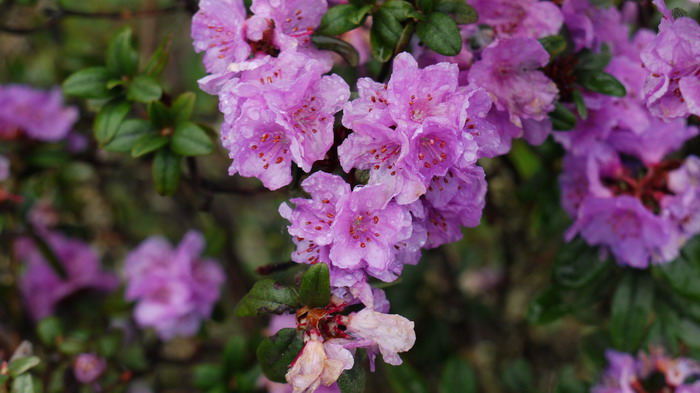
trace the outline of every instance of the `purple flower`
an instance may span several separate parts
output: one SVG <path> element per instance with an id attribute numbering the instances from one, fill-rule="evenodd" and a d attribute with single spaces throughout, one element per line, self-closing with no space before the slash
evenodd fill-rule
<path id="1" fill-rule="evenodd" d="M 447 243 L 457 241 L 462 238 L 461 226 L 474 227 L 479 225 L 484 206 L 487 186 L 483 169 L 477 166 L 461 170 L 452 168 L 445 176 L 434 177 L 423 200 L 425 210 L 423 223 L 427 232 L 427 239 L 424 248 L 434 248 Z"/>
<path id="2" fill-rule="evenodd" d="M 25 133 L 29 138 L 50 142 L 62 140 L 70 132 L 78 117 L 78 110 L 74 107 L 65 107 L 63 103 L 62 94 L 59 88 L 55 88 L 49 91 L 39 90 L 25 85 L 5 85 L 0 87 L 0 139 L 14 139 Z"/>
<path id="3" fill-rule="evenodd" d="M 626 265 L 637 268 L 647 268 L 650 263 L 660 263 L 670 261 L 678 255 L 679 247 L 675 237 L 675 232 L 672 224 L 667 220 L 654 214 L 643 205 L 639 199 L 626 195 L 622 195 L 611 198 L 603 198 L 591 197 L 584 200 L 580 207 L 574 224 L 567 232 L 566 236 L 569 240 L 579 233 L 589 244 L 606 246 L 613 252 L 619 264 Z"/>
<path id="4" fill-rule="evenodd" d="M 354 131 L 337 149 L 342 167 L 346 171 L 356 168 L 370 171 L 369 185 L 385 185 L 389 197 L 395 196 L 398 204 L 410 204 L 424 194 L 428 184 L 434 176 L 444 176 L 449 168 L 472 166 L 478 157 L 479 145 L 474 139 L 494 133 L 493 126 L 483 120 L 490 109 L 490 100 L 483 90 L 458 87 L 458 68 L 455 64 L 441 63 L 421 69 L 409 54 L 403 52 L 394 60 L 394 70 L 390 81 L 383 85 L 364 78 L 358 82 L 359 98 L 347 104 L 344 111 L 343 124 Z"/>
<path id="5" fill-rule="evenodd" d="M 686 117 L 690 114 L 700 115 L 700 26 L 692 18 L 682 17 L 674 20 L 666 8 L 663 1 L 654 1 L 665 14 L 659 28 L 659 33 L 655 40 L 645 48 L 641 55 L 644 65 L 649 72 L 644 89 L 646 102 L 652 114 L 663 119 Z"/>
<path id="6" fill-rule="evenodd" d="M 207 72 L 214 73 L 223 73 L 227 71 L 230 64 L 245 61 L 251 54 L 251 48 L 246 39 L 246 9 L 242 0 L 202 0 L 199 4 L 199 11 L 193 16 L 191 28 L 194 48 L 196 52 L 205 52 L 203 60 Z"/>
<path id="7" fill-rule="evenodd" d="M 324 158 L 334 139 L 333 127 L 334 115 L 348 99 L 350 94 L 348 85 L 338 75 L 322 76 L 323 68 L 318 61 L 295 54 L 285 53 L 255 70 L 244 73 L 239 80 L 232 80 L 220 93 L 220 107 L 226 118 L 221 134 L 222 142 L 233 161 L 228 174 L 238 173 L 243 176 L 259 178 L 268 189 L 275 190 L 291 182 L 291 162 L 308 172 L 314 162 Z"/>
<path id="8" fill-rule="evenodd" d="M 66 277 L 62 278 L 49 263 L 35 241 L 30 238 L 19 238 L 14 245 L 14 250 L 17 258 L 25 263 L 26 269 L 20 279 L 20 289 L 29 312 L 34 320 L 39 320 L 54 313 L 59 302 L 78 291 L 85 289 L 92 289 L 102 291 L 112 291 L 117 287 L 118 281 L 114 274 L 102 272 L 97 252 L 87 244 L 79 240 L 66 237 L 58 233 L 42 229 L 40 235 L 47 244 L 65 271 Z"/>
<path id="9" fill-rule="evenodd" d="M 498 41 L 482 51 L 482 58 L 474 64 L 469 74 L 470 83 L 480 86 L 493 95 L 496 108 L 501 111 L 508 111 L 510 121 L 518 127 L 523 128 L 522 119 L 531 119 L 539 121 L 545 120 L 548 114 L 554 107 L 554 101 L 558 94 L 558 90 L 554 82 L 549 79 L 539 68 L 545 66 L 549 60 L 549 54 L 536 39 L 529 38 L 513 38 Z"/>
<path id="10" fill-rule="evenodd" d="M 198 330 L 201 320 L 209 317 L 214 304 L 220 296 L 220 287 L 225 279 L 224 273 L 216 261 L 199 257 L 204 247 L 204 239 L 198 232 L 190 231 L 183 238 L 177 248 L 173 249 L 166 239 L 154 236 L 147 239 L 126 257 L 125 272 L 128 282 L 125 295 L 127 299 L 138 302 L 133 315 L 140 326 L 154 328 L 164 341 L 177 336 L 191 336 Z"/>
<path id="11" fill-rule="evenodd" d="M 685 382 L 700 376 L 700 364 L 690 358 L 670 358 L 658 350 L 653 351 L 648 355 L 641 351 L 635 358 L 631 355 L 607 349 L 606 355 L 609 365 L 603 374 L 600 380 L 593 388 L 591 393 L 631 393 L 643 390 L 648 379 L 658 374 L 663 375 L 664 386 L 658 386 L 658 391 L 670 391 L 687 393 L 698 392 L 699 383 Z"/>
<path id="12" fill-rule="evenodd" d="M 316 263 L 323 262 L 328 264 L 334 276 L 348 272 L 359 271 L 387 281 L 395 279 L 401 268 L 400 254 L 402 243 L 412 236 L 412 218 L 409 210 L 390 200 L 391 196 L 383 185 L 374 185 L 359 187 L 352 191 L 341 177 L 317 171 L 302 183 L 302 187 L 311 195 L 311 199 L 294 198 L 290 201 L 297 206 L 293 209 L 284 202 L 280 207 L 280 214 L 292 223 L 287 229 L 297 245 L 297 251 L 292 254 L 292 259 L 301 263 Z M 360 281 L 363 275 L 351 276 Z M 332 276 L 332 281 L 338 279 Z"/>
<path id="13" fill-rule="evenodd" d="M 563 23 L 563 17 L 559 8 L 552 2 L 533 0 L 468 0 L 469 4 L 475 8 L 479 15 L 479 23 L 491 26 L 499 38 L 518 37 L 540 38 L 558 33 Z"/>
<path id="14" fill-rule="evenodd" d="M 89 384 L 96 381 L 104 372 L 108 366 L 104 359 L 93 353 L 81 353 L 75 359 L 73 365 L 73 370 L 75 378 L 80 382 L 84 384 Z"/>
<path id="15" fill-rule="evenodd" d="M 616 7 L 597 7 L 587 0 L 565 0 L 561 10 L 564 17 L 564 22 L 574 42 L 576 51 L 586 48 L 598 51 L 604 42 L 609 45 L 613 53 L 618 53 L 621 48 L 628 45 L 629 28 L 623 23 L 621 14 Z"/>

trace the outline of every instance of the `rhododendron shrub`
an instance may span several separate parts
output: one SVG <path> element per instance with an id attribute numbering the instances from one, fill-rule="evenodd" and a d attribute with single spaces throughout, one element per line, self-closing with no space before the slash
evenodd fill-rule
<path id="1" fill-rule="evenodd" d="M 700 393 L 700 142 L 700 8 L 698 1 L 510 0 L 178 0 L 86 3 L 75 0 L 54 2 L 0 1 L 0 314 L 0 392 L 153 392 L 166 391 L 311 393 L 414 392 Z"/>

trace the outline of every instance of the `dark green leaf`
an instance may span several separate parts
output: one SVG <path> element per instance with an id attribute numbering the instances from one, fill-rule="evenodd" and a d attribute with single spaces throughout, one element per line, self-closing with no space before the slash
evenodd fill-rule
<path id="1" fill-rule="evenodd" d="M 447 14 L 436 12 L 429 15 L 427 20 L 418 22 L 416 30 L 418 36 L 424 44 L 437 53 L 449 56 L 454 56 L 460 53 L 462 46 L 462 38 L 456 23 Z"/>
<path id="2" fill-rule="evenodd" d="M 359 53 L 352 45 L 338 38 L 318 35 L 313 35 L 311 38 L 314 45 L 320 49 L 333 51 L 341 56 L 352 68 L 359 64 Z"/>
<path id="3" fill-rule="evenodd" d="M 554 130 L 564 131 L 573 129 L 576 124 L 576 117 L 573 113 L 561 103 L 557 101 L 555 104 L 555 110 L 549 113 L 552 124 Z"/>
<path id="4" fill-rule="evenodd" d="M 143 73 L 152 76 L 158 76 L 164 70 L 168 60 L 171 45 L 172 41 L 172 35 L 168 35 L 160 44 L 153 53 L 147 63 L 145 67 Z"/>
<path id="5" fill-rule="evenodd" d="M 417 7 L 425 14 L 428 14 L 432 12 L 434 8 L 435 4 L 435 0 L 417 0 L 416 3 Z"/>
<path id="6" fill-rule="evenodd" d="M 558 56 L 566 50 L 567 44 L 566 40 L 563 36 L 559 35 L 553 35 L 549 36 L 543 37 L 538 40 L 540 43 L 550 55 L 550 60 Z"/>
<path id="7" fill-rule="evenodd" d="M 107 98 L 115 94 L 107 88 L 107 82 L 111 80 L 114 76 L 107 68 L 101 67 L 94 67 L 80 70 L 68 77 L 63 83 L 63 90 L 65 94 L 82 98 L 91 99 Z"/>
<path id="8" fill-rule="evenodd" d="M 118 75 L 124 75 L 133 76 L 136 72 L 138 68 L 138 54 L 132 43 L 132 32 L 130 28 L 126 27 L 112 39 L 107 49 L 106 60 L 107 69 Z"/>
<path id="9" fill-rule="evenodd" d="M 415 26 L 416 26 L 414 22 L 408 22 L 404 27 L 394 50 L 394 54 L 397 54 L 403 51 L 408 46 L 413 35 L 415 31 Z"/>
<path id="10" fill-rule="evenodd" d="M 645 271 L 637 272 L 628 270 L 620 283 L 613 297 L 611 309 L 610 331 L 613 342 L 617 349 L 630 353 L 636 351 L 643 339 L 653 300 L 653 284 L 649 273 Z"/>
<path id="11" fill-rule="evenodd" d="M 76 355 L 87 350 L 86 343 L 83 338 L 79 337 L 71 336 L 59 342 L 58 347 L 58 351 L 66 355 Z"/>
<path id="12" fill-rule="evenodd" d="M 122 123 L 113 139 L 109 143 L 104 146 L 105 150 L 112 152 L 126 153 L 132 150 L 137 140 L 147 134 L 153 132 L 153 127 L 148 121 L 141 119 L 128 119 Z"/>
<path id="13" fill-rule="evenodd" d="M 442 373 L 440 384 L 440 393 L 476 393 L 477 389 L 476 376 L 473 370 L 467 362 L 460 357 L 456 356 L 452 356 L 446 363 Z"/>
<path id="14" fill-rule="evenodd" d="M 16 359 L 10 362 L 8 366 L 8 370 L 10 374 L 13 378 L 17 378 L 21 374 L 26 372 L 40 363 L 40 359 L 36 356 L 27 356 Z"/>
<path id="15" fill-rule="evenodd" d="M 34 393 L 34 387 L 32 377 L 28 374 L 24 374 L 14 379 L 12 384 L 11 393 Z"/>
<path id="16" fill-rule="evenodd" d="M 157 150 L 166 145 L 170 141 L 167 137 L 160 135 L 156 133 L 149 133 L 140 137 L 135 141 L 131 151 L 132 157 L 139 157 Z"/>
<path id="17" fill-rule="evenodd" d="M 131 108 L 131 104 L 128 102 L 121 99 L 115 99 L 104 105 L 96 117 L 94 123 L 94 131 L 96 140 L 101 144 L 105 144 L 111 141 Z"/>
<path id="18" fill-rule="evenodd" d="M 561 294 L 556 287 L 549 287 L 537 296 L 529 305 L 527 317 L 529 323 L 534 324 L 548 324 L 560 318 L 570 312 L 570 308 L 563 300 Z"/>
<path id="19" fill-rule="evenodd" d="M 174 119 L 171 112 L 162 102 L 158 101 L 154 101 L 148 104 L 147 111 L 149 120 L 153 125 L 158 130 L 174 125 Z"/>
<path id="20" fill-rule="evenodd" d="M 571 367 L 568 367 L 560 374 L 555 393 L 585 393 L 589 392 L 589 390 L 585 383 L 582 382 L 575 376 L 574 371 Z"/>
<path id="21" fill-rule="evenodd" d="M 38 234 L 33 232 L 32 235 L 32 239 L 36 245 L 40 252 L 43 258 L 48 262 L 50 266 L 60 277 L 64 279 L 68 276 L 62 261 L 58 257 L 51 246 L 42 236 Z"/>
<path id="22" fill-rule="evenodd" d="M 555 265 L 553 273 L 554 279 L 558 284 L 565 288 L 576 289 L 583 287 L 597 277 L 610 266 L 609 262 L 600 260 L 598 251 L 595 247 L 591 247 L 580 237 L 578 237 L 571 242 L 565 244 L 560 248 L 555 261 Z"/>
<path id="23" fill-rule="evenodd" d="M 390 59 L 399 40 L 403 31 L 403 27 L 399 21 L 392 14 L 383 7 L 373 15 L 373 22 L 370 33 L 370 43 L 372 51 L 374 57 L 381 62 L 385 62 Z"/>
<path id="24" fill-rule="evenodd" d="M 689 319 L 682 319 L 678 325 L 676 333 L 679 339 L 684 343 L 693 349 L 700 350 L 700 326 L 693 321 Z"/>
<path id="25" fill-rule="evenodd" d="M 304 346 L 300 332 L 293 328 L 286 328 L 281 330 L 274 335 L 262 341 L 257 350 L 257 358 L 262 370 L 266 377 L 273 381 L 282 383 L 286 382 L 285 376 L 291 363 L 297 356 Z"/>
<path id="26" fill-rule="evenodd" d="M 700 300 L 700 268 L 696 262 L 687 258 L 685 255 L 681 255 L 680 257 L 673 261 L 660 266 L 658 268 L 673 290 L 682 295 L 695 300 Z"/>
<path id="27" fill-rule="evenodd" d="M 675 20 L 676 19 L 684 17 L 689 17 L 689 13 L 685 10 L 677 7 L 672 9 L 672 16 Z"/>
<path id="28" fill-rule="evenodd" d="M 418 20 L 423 18 L 423 15 L 417 12 L 411 3 L 401 0 L 389 0 L 382 4 L 380 8 L 381 12 L 390 14 L 397 22 L 403 22 L 410 19 Z"/>
<path id="29" fill-rule="evenodd" d="M 424 380 L 418 372 L 405 362 L 399 366 L 384 365 L 384 370 L 392 388 L 395 393 L 428 393 L 430 392 Z"/>
<path id="30" fill-rule="evenodd" d="M 365 19 L 365 18 L 372 9 L 374 5 L 366 5 L 357 9 L 355 13 L 349 17 L 349 21 L 354 24 L 359 26 L 360 25 L 364 23 Z"/>
<path id="31" fill-rule="evenodd" d="M 589 71 L 591 72 L 579 72 L 577 75 L 577 82 L 582 86 L 592 91 L 608 95 L 622 97 L 626 95 L 626 89 L 615 77 L 610 74 L 602 72 Z"/>
<path id="32" fill-rule="evenodd" d="M 475 9 L 462 0 L 439 0 L 435 6 L 435 11 L 442 12 L 451 15 L 458 24 L 470 24 L 478 22 L 478 15 Z"/>
<path id="33" fill-rule="evenodd" d="M 152 173 L 155 189 L 159 194 L 168 196 L 174 194 L 179 185 L 181 170 L 180 165 L 181 161 L 181 157 L 167 149 L 160 149 L 157 153 L 153 162 Z"/>
<path id="34" fill-rule="evenodd" d="M 271 279 L 265 279 L 255 283 L 252 289 L 240 301 L 236 309 L 236 316 L 259 316 L 265 313 L 281 314 L 287 312 L 295 312 L 300 303 L 299 296 L 297 292 L 292 288 L 282 286 Z"/>
<path id="35" fill-rule="evenodd" d="M 170 111 L 174 120 L 175 124 L 186 121 L 190 120 L 193 112 L 196 100 L 196 94 L 193 92 L 185 92 L 178 97 L 173 103 L 171 107 Z"/>
<path id="36" fill-rule="evenodd" d="M 43 344 L 50 347 L 56 344 L 56 339 L 63 334 L 63 327 L 59 319 L 55 317 L 46 317 L 39 322 L 36 328 L 39 338 Z"/>
<path id="37" fill-rule="evenodd" d="M 526 360 L 520 358 L 509 363 L 504 369 L 501 376 L 501 379 L 508 391 L 517 392 L 534 392 L 534 378 L 531 366 Z"/>
<path id="38" fill-rule="evenodd" d="M 575 71 L 602 71 L 607 66 L 611 59 L 611 54 L 607 45 L 603 44 L 599 52 L 594 52 L 587 49 L 578 54 L 578 60 L 580 61 L 576 64 Z"/>
<path id="39" fill-rule="evenodd" d="M 203 129 L 196 124 L 191 122 L 184 122 L 177 125 L 173 134 L 171 144 L 171 149 L 178 154 L 185 156 L 194 156 L 205 155 L 211 153 L 214 147 L 214 145 L 211 139 Z"/>
<path id="40" fill-rule="evenodd" d="M 301 303 L 309 307 L 324 307 L 328 305 L 330 301 L 331 292 L 330 291 L 330 279 L 328 266 L 324 263 L 316 263 L 309 268 L 302 277 L 299 290 Z"/>
<path id="41" fill-rule="evenodd" d="M 358 8 L 350 4 L 341 4 L 330 8 L 322 18 L 318 31 L 319 34 L 329 36 L 336 36 L 342 34 L 359 26 L 359 22 L 352 22 L 357 20 L 356 16 L 358 12 Z"/>
<path id="42" fill-rule="evenodd" d="M 249 366 L 246 361 L 247 355 L 247 346 L 244 336 L 236 335 L 229 339 L 224 350 L 224 366 L 228 375 L 236 371 L 244 371 Z"/>
<path id="43" fill-rule="evenodd" d="M 341 393 L 365 393 L 366 377 L 366 373 L 363 365 L 365 356 L 361 356 L 359 351 L 355 358 L 355 360 L 352 368 L 343 372 L 340 376 L 337 381 L 338 386 Z"/>
<path id="44" fill-rule="evenodd" d="M 572 97 L 579 116 L 581 119 L 586 120 L 588 116 L 588 111 L 584 100 L 582 95 L 578 89 L 574 89 L 572 93 Z"/>
<path id="45" fill-rule="evenodd" d="M 214 363 L 207 363 L 205 364 L 200 364 L 194 367 L 192 376 L 193 384 L 197 389 L 207 390 L 225 381 L 225 377 L 221 365 Z"/>
<path id="46" fill-rule="evenodd" d="M 162 94 L 162 89 L 160 85 L 153 77 L 146 75 L 137 75 L 131 82 L 127 90 L 127 99 L 143 103 L 148 103 L 156 100 L 160 98 Z"/>

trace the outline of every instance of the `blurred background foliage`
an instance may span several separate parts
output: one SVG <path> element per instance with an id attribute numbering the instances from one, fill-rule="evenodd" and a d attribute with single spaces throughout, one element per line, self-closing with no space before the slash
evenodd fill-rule
<path id="1" fill-rule="evenodd" d="M 88 150 L 73 157 L 59 145 L 32 143 L 13 156 L 13 168 L 19 168 L 15 193 L 26 197 L 22 206 L 1 205 L 0 233 L 0 357 L 7 358 L 23 339 L 34 343 L 34 352 L 44 359 L 35 372 L 35 385 L 49 392 L 90 390 L 72 380 L 68 371 L 72 355 L 90 349 L 110 359 L 105 391 L 134 391 L 149 384 L 157 392 L 247 392 L 259 390 L 255 351 L 266 321 L 232 315 L 236 304 L 258 278 L 257 267 L 287 262 L 293 246 L 277 209 L 280 203 L 302 193 L 296 189 L 268 192 L 255 180 L 227 176 L 228 156 L 220 146 L 212 155 L 188 159 L 179 191 L 172 197 L 158 196 L 151 184 L 151 161 L 99 150 L 92 139 Z M 608 262 L 579 287 L 557 285 L 557 255 L 566 262 L 582 256 L 595 260 L 590 250 L 577 244 L 563 248 L 563 234 L 570 222 L 559 204 L 558 179 L 563 151 L 551 139 L 537 148 L 517 140 L 507 156 L 482 161 L 489 184 L 487 205 L 480 227 L 464 230 L 464 240 L 425 253 L 418 266 L 407 266 L 400 280 L 385 286 L 393 311 L 416 322 L 417 343 L 401 367 L 379 367 L 376 373 L 368 374 L 367 392 L 544 392 L 573 393 L 586 392 L 604 365 L 603 350 L 614 345 L 609 330 L 612 297 L 621 277 L 633 274 Z M 105 266 L 120 267 L 127 252 L 149 235 L 163 234 L 174 242 L 190 228 L 200 228 L 209 242 L 206 253 L 220 260 L 229 278 L 213 318 L 195 338 L 160 343 L 152 333 L 135 331 L 123 293 L 116 292 L 103 301 L 91 296 L 75 296 L 57 316 L 35 325 L 23 315 L 15 286 L 20 267 L 9 251 L 13 224 L 33 203 L 51 203 L 60 214 L 61 229 L 98 247 Z M 160 77 L 167 98 L 192 90 L 197 96 L 193 119 L 216 129 L 220 121 L 217 100 L 199 90 L 195 81 L 205 75 L 200 56 L 193 52 L 188 30 L 196 1 L 140 0 L 0 0 L 0 71 L 0 84 L 21 83 L 47 88 L 61 83 L 68 75 L 82 68 L 102 64 L 108 41 L 124 26 L 132 27 L 142 64 L 163 40 L 172 40 L 169 63 Z M 630 349 L 663 345 L 670 354 L 699 355 L 700 343 L 700 305 L 697 290 L 688 297 L 676 294 L 657 268 L 652 273 L 656 297 L 653 309 L 622 335 L 641 330 L 643 340 Z M 91 102 L 68 100 L 82 109 L 76 131 L 91 137 L 94 114 Z M 299 266 L 269 276 L 282 282 L 297 281 L 304 268 Z M 691 264 L 700 265 L 700 252 L 691 245 L 686 251 Z M 687 143 L 686 151 L 698 153 L 698 142 Z M 86 15 L 61 15 L 62 10 L 81 11 Z M 347 69 L 338 71 L 352 79 L 358 77 Z M 378 64 L 371 64 L 362 71 L 376 72 Z M 135 107 L 136 114 L 145 117 L 145 107 Z M 0 154 L 9 148 L 0 144 Z M 194 181 L 197 175 L 208 182 Z"/>

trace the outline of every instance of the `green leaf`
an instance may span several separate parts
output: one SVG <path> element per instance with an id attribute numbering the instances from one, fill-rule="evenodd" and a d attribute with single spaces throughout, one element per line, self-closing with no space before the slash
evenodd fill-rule
<path id="1" fill-rule="evenodd" d="M 313 35 L 311 38 L 314 45 L 320 49 L 333 51 L 341 56 L 352 68 L 359 64 L 359 54 L 355 47 L 348 43 L 338 38 L 319 35 Z"/>
<path id="2" fill-rule="evenodd" d="M 153 132 L 153 127 L 148 121 L 141 119 L 128 119 L 122 123 L 113 139 L 109 143 L 104 146 L 105 150 L 112 152 L 126 153 L 132 150 L 137 140 L 145 135 Z"/>
<path id="3" fill-rule="evenodd" d="M 360 356 L 359 350 L 355 357 L 355 360 L 353 366 L 350 370 L 345 370 L 340 376 L 336 382 L 341 393 L 365 393 L 366 377 L 366 373 L 363 365 L 365 356 Z"/>
<path id="4" fill-rule="evenodd" d="M 167 137 L 160 135 L 156 133 L 149 133 L 140 137 L 135 141 L 131 151 L 132 157 L 139 157 L 157 150 L 166 145 L 170 141 Z"/>
<path id="5" fill-rule="evenodd" d="M 477 393 L 477 387 L 476 376 L 473 370 L 467 362 L 458 356 L 453 356 L 447 361 L 443 370 L 440 382 L 440 393 Z"/>
<path id="6" fill-rule="evenodd" d="M 384 370 L 387 377 L 392 388 L 395 393 L 428 393 L 430 392 L 424 380 L 419 373 L 408 364 L 405 362 L 399 366 L 384 365 Z"/>
<path id="7" fill-rule="evenodd" d="M 80 70 L 68 77 L 63 83 L 63 90 L 66 95 L 74 96 L 87 99 L 98 99 L 111 97 L 114 93 L 107 88 L 107 84 L 114 76 L 107 68 L 101 67 L 94 67 Z"/>
<path id="8" fill-rule="evenodd" d="M 196 94 L 193 92 L 185 92 L 178 97 L 173 103 L 170 109 L 171 115 L 174 120 L 175 124 L 186 121 L 190 120 L 193 112 L 196 101 Z"/>
<path id="9" fill-rule="evenodd" d="M 239 335 L 235 335 L 228 340 L 224 350 L 224 366 L 226 370 L 226 376 L 236 371 L 244 371 L 249 366 L 246 361 L 247 355 L 247 345 L 244 337 Z"/>
<path id="10" fill-rule="evenodd" d="M 416 11 L 412 4 L 408 2 L 401 0 L 389 0 L 382 4 L 380 11 L 390 14 L 397 22 L 403 22 L 410 19 L 417 20 L 422 19 L 424 16 Z"/>
<path id="11" fill-rule="evenodd" d="M 39 322 L 36 328 L 39 338 L 43 344 L 50 347 L 56 344 L 56 340 L 63 334 L 63 327 L 59 319 L 55 317 L 46 317 Z"/>
<path id="12" fill-rule="evenodd" d="M 475 9 L 462 0 L 439 0 L 435 7 L 435 11 L 442 12 L 451 15 L 458 24 L 470 24 L 478 22 L 478 15 Z"/>
<path id="13" fill-rule="evenodd" d="M 132 41 L 132 32 L 130 28 L 126 27 L 112 39 L 107 49 L 106 58 L 106 65 L 109 70 L 118 75 L 124 75 L 133 76 L 136 72 L 138 68 L 138 53 L 134 47 Z"/>
<path id="14" fill-rule="evenodd" d="M 105 144 L 111 141 L 131 108 L 131 104 L 128 102 L 121 99 L 115 99 L 104 105 L 96 117 L 94 123 L 94 131 L 96 140 L 101 144 Z"/>
<path id="15" fill-rule="evenodd" d="M 215 386 L 225 381 L 225 375 L 221 365 L 214 363 L 208 363 L 195 366 L 193 370 L 192 381 L 193 384 L 196 388 L 204 390 L 210 389 Z"/>
<path id="16" fill-rule="evenodd" d="M 456 23 L 447 14 L 436 12 L 429 15 L 427 20 L 418 22 L 416 31 L 418 36 L 429 48 L 438 53 L 448 56 L 454 56 L 460 53 L 462 46 L 462 38 Z"/>
<path id="17" fill-rule="evenodd" d="M 17 378 L 18 376 L 26 372 L 40 363 L 40 359 L 36 356 L 27 356 L 16 359 L 10 362 L 8 366 L 8 370 L 10 374 L 13 378 Z"/>
<path id="18" fill-rule="evenodd" d="M 173 114 L 162 102 L 158 101 L 154 101 L 149 103 L 147 107 L 147 111 L 149 120 L 153 125 L 158 130 L 174 125 L 174 120 Z"/>
<path id="19" fill-rule="evenodd" d="M 340 4 L 329 9 L 323 17 L 317 32 L 322 35 L 335 36 L 342 34 L 359 26 L 359 22 L 353 22 L 357 20 L 358 8 L 350 4 Z"/>
<path id="20" fill-rule="evenodd" d="M 282 286 L 269 278 L 255 283 L 253 287 L 240 301 L 236 309 L 236 316 L 259 316 L 265 313 L 281 314 L 288 312 L 295 312 L 300 304 L 299 295 L 293 288 Z"/>
<path id="21" fill-rule="evenodd" d="M 366 5 L 357 9 L 355 13 L 349 17 L 349 21 L 354 24 L 358 25 L 358 26 L 364 23 L 365 19 L 365 18 L 373 8 L 373 5 Z"/>
<path id="22" fill-rule="evenodd" d="M 203 129 L 196 124 L 191 122 L 183 122 L 176 126 L 171 142 L 171 149 L 178 154 L 185 156 L 194 156 L 205 155 L 211 153 L 214 147 L 214 145 L 211 139 Z"/>
<path id="23" fill-rule="evenodd" d="M 588 116 L 588 111 L 585 102 L 581 93 L 578 89 L 574 89 L 572 93 L 572 97 L 579 116 L 581 119 L 586 120 Z"/>
<path id="24" fill-rule="evenodd" d="M 676 332 L 677 338 L 690 347 L 696 350 L 700 350 L 700 326 L 693 321 L 689 319 L 682 319 L 678 325 Z"/>
<path id="25" fill-rule="evenodd" d="M 659 266 L 658 269 L 674 291 L 681 295 L 694 300 L 700 300 L 700 266 L 697 259 L 689 257 L 684 251 L 678 258 L 671 262 Z"/>
<path id="26" fill-rule="evenodd" d="M 521 393 L 522 392 L 534 392 L 534 378 L 531 366 L 526 360 L 519 358 L 509 363 L 504 369 L 501 375 L 501 381 L 509 391 Z"/>
<path id="27" fill-rule="evenodd" d="M 557 101 L 555 104 L 555 109 L 551 112 L 549 114 L 552 124 L 554 130 L 565 131 L 570 130 L 574 128 L 577 120 L 575 115 L 568 108 L 564 106 L 561 102 Z"/>
<path id="28" fill-rule="evenodd" d="M 542 292 L 529 304 L 527 318 L 528 322 L 532 324 L 548 324 L 562 317 L 571 311 L 569 306 L 564 301 L 558 289 L 552 286 L 546 289 Z"/>
<path id="29" fill-rule="evenodd" d="M 131 82 L 127 90 L 127 99 L 143 103 L 148 103 L 156 100 L 160 98 L 162 94 L 162 89 L 159 83 L 153 77 L 146 75 L 137 75 Z"/>
<path id="30" fill-rule="evenodd" d="M 417 6 L 423 13 L 428 14 L 432 12 L 434 8 L 435 4 L 434 5 L 435 1 L 433 0 L 417 0 L 416 3 Z"/>
<path id="31" fill-rule="evenodd" d="M 159 45 L 153 53 L 149 59 L 143 71 L 144 74 L 152 76 L 157 76 L 162 73 L 165 68 L 167 64 L 170 51 L 170 47 L 172 42 L 172 34 L 169 34 Z"/>
<path id="32" fill-rule="evenodd" d="M 600 52 L 594 52 L 587 49 L 582 51 L 578 55 L 579 62 L 576 64 L 575 71 L 602 71 L 607 66 L 610 61 L 612 56 L 607 45 L 608 44 L 602 44 Z"/>
<path id="33" fill-rule="evenodd" d="M 579 72 L 577 75 L 577 82 L 582 86 L 592 91 L 611 96 L 624 97 L 626 94 L 626 88 L 615 77 L 610 74 L 602 72 L 589 71 L 591 72 Z"/>
<path id="34" fill-rule="evenodd" d="M 559 376 L 558 382 L 554 393 L 585 393 L 589 392 L 589 390 L 585 383 L 581 382 L 576 376 L 572 367 L 569 366 L 565 368 Z"/>
<path id="35" fill-rule="evenodd" d="M 12 384 L 11 393 L 34 393 L 34 388 L 32 376 L 28 374 L 24 374 L 19 376 L 20 377 L 15 378 Z"/>
<path id="36" fill-rule="evenodd" d="M 267 378 L 273 381 L 282 383 L 286 382 L 285 376 L 291 363 L 297 356 L 304 346 L 300 332 L 293 328 L 284 328 L 271 337 L 264 339 L 260 344 L 257 350 L 257 358 L 263 372 Z"/>
<path id="37" fill-rule="evenodd" d="M 71 336 L 59 342 L 58 347 L 59 352 L 68 355 L 76 355 L 82 352 L 86 351 L 86 343 L 81 337 Z"/>
<path id="38" fill-rule="evenodd" d="M 559 35 L 553 35 L 549 36 L 543 37 L 538 40 L 544 48 L 550 55 L 550 60 L 558 56 L 566 50 L 567 44 L 566 40 L 563 36 Z"/>
<path id="39" fill-rule="evenodd" d="M 637 350 L 644 336 L 647 323 L 653 300 L 653 283 L 648 272 L 627 271 L 617 288 L 612 300 L 610 327 L 611 337 L 616 348 L 626 352 L 633 352 Z"/>
<path id="40" fill-rule="evenodd" d="M 689 17 L 689 12 L 681 8 L 675 7 L 677 8 L 673 8 L 671 12 L 672 14 L 673 19 L 676 19 L 684 17 Z"/>
<path id="41" fill-rule="evenodd" d="M 416 24 L 413 22 L 408 22 L 403 29 L 400 37 L 393 52 L 395 54 L 402 52 L 408 45 L 415 31 Z"/>
<path id="42" fill-rule="evenodd" d="M 554 281 L 563 287 L 571 289 L 578 289 L 590 283 L 611 265 L 608 261 L 601 261 L 598 252 L 595 247 L 590 247 L 580 236 L 572 241 L 563 245 L 556 256 L 553 274 Z"/>
<path id="43" fill-rule="evenodd" d="M 299 290 L 301 303 L 311 308 L 318 307 L 325 307 L 329 304 L 331 295 L 329 269 L 325 263 L 316 263 L 309 268 L 302 277 Z"/>
<path id="44" fill-rule="evenodd" d="M 403 31 L 403 27 L 399 21 L 395 18 L 393 14 L 384 7 L 381 7 L 373 16 L 373 23 L 370 32 L 370 44 L 373 56 L 380 62 L 385 62 L 390 59 L 399 40 Z"/>
<path id="45" fill-rule="evenodd" d="M 159 194 L 168 196 L 173 195 L 179 186 L 181 171 L 180 162 L 181 164 L 181 157 L 167 149 L 161 149 L 156 153 L 152 168 L 152 173 L 155 189 Z"/>

